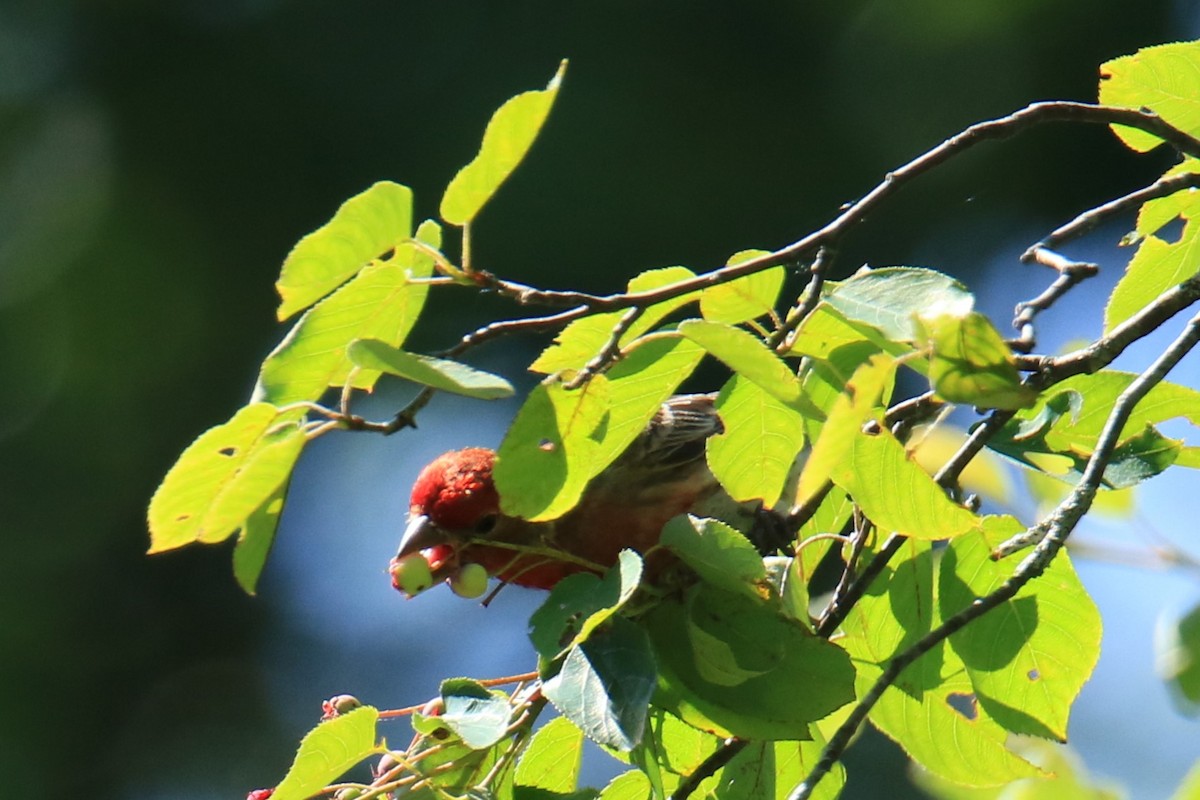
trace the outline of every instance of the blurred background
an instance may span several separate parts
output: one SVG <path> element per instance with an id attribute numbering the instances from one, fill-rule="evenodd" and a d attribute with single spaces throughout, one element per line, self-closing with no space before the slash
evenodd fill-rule
<path id="1" fill-rule="evenodd" d="M 437 398 L 414 429 L 389 437 L 331 434 L 305 452 L 257 598 L 235 588 L 226 547 L 194 548 L 148 559 L 145 505 L 181 449 L 248 400 L 259 363 L 286 329 L 274 321 L 274 278 L 292 243 L 327 220 L 342 201 L 382 178 L 412 186 L 421 216 L 433 216 L 446 181 L 474 155 L 488 115 L 511 94 L 545 85 L 562 57 L 571 59 L 563 92 L 530 158 L 483 214 L 473 235 L 475 262 L 503 276 L 541 286 L 613 292 L 639 270 L 676 263 L 707 270 L 744 247 L 779 248 L 820 225 L 892 169 L 969 124 L 1042 99 L 1094 99 L 1097 64 L 1143 46 L 1200 35 L 1198 3 L 1097 0 L 750 2 L 317 2 L 313 0 L 5 0 L 0 18 L 0 464 L 0 797 L 235 798 L 280 779 L 325 697 L 346 691 L 383 708 L 423 702 L 447 675 L 497 676 L 533 668 L 524 622 L 540 596 L 510 588 L 488 610 L 438 591 L 405 603 L 385 576 L 418 467 L 450 446 L 497 444 L 516 405 Z M 1132 157 L 1104 129 L 1058 128 L 983 147 L 924 179 L 853 232 L 837 261 L 840 275 L 863 263 L 928 265 L 963 278 L 1001 321 L 1048 276 L 1015 260 L 1022 248 L 1079 211 L 1149 182 L 1171 162 L 1166 154 Z M 1080 559 L 1080 571 L 1106 618 L 1105 653 L 1073 716 L 1072 741 L 1094 772 L 1116 779 L 1139 797 L 1165 797 L 1200 751 L 1200 727 L 1177 712 L 1152 671 L 1152 632 L 1160 614 L 1177 614 L 1200 598 L 1197 576 Z M 1150 481 L 1137 519 L 1094 525 L 1080 535 L 1136 547 L 1159 535 L 1194 553 L 1195 476 Z M 1128 221 L 1071 251 L 1102 260 L 1106 272 L 1043 323 L 1043 349 L 1100 332 L 1100 308 L 1127 255 L 1112 248 Z M 431 352 L 511 308 L 451 287 L 435 295 L 410 344 Z M 875 736 L 854 748 L 848 797 L 898 796 L 902 755 Z M 474 353 L 471 361 L 529 387 L 523 368 L 544 341 L 511 339 Z M 410 396 L 407 387 L 389 383 L 355 410 L 384 419 Z M 1200 385 L 1195 356 L 1173 377 Z M 597 762 L 587 774 L 600 782 L 614 767 Z M 405 742 L 406 722 L 388 736 Z"/>

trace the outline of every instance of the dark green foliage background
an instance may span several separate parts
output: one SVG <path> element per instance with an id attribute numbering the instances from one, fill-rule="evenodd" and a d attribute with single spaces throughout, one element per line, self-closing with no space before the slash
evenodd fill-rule
<path id="1" fill-rule="evenodd" d="M 562 56 L 572 59 L 564 89 L 531 158 L 483 215 L 475 232 L 477 264 L 533 285 L 610 291 L 642 268 L 677 263 L 707 269 L 741 247 L 777 247 L 816 227 L 892 168 L 966 125 L 1043 98 L 1093 99 L 1096 64 L 1142 46 L 1189 36 L 1167 3 L 1057 2 L 962 3 L 957 0 L 802 2 L 281 2 L 25 2 L 0 9 L 0 179 L 8 183 L 0 211 L 0 366 L 6 411 L 0 426 L 0 671 L 0 795 L 109 798 L 152 780 L 156 761 L 137 730 L 167 721 L 178 737 L 158 744 L 192 766 L 177 796 L 237 796 L 265 774 L 246 753 L 283 765 L 297 735 L 277 723 L 252 660 L 267 611 L 235 589 L 225 549 L 198 549 L 146 560 L 145 504 L 164 472 L 188 441 L 245 401 L 259 362 L 278 337 L 272 283 L 291 244 L 327 219 L 341 201 L 383 177 L 413 186 L 420 216 L 433 215 L 444 183 L 475 152 L 487 115 L 512 93 L 544 85 Z M 1162 159 L 1133 160 L 1103 130 L 1059 130 L 984 149 L 924 181 L 856 234 L 838 264 L 843 271 L 862 263 L 931 263 L 969 280 L 971 247 L 961 235 L 1002 237 L 1006 227 L 1045 229 L 1163 169 Z M 3 241 L 72 209 L 79 192 L 12 180 L 12 165 L 41 137 L 82 119 L 98 138 L 94 211 L 47 241 L 75 245 L 14 257 Z M 504 307 L 460 292 L 434 300 L 412 343 L 431 350 Z M 52 193 L 40 216 L 21 216 L 33 188 Z M 205 754 L 241 752 L 240 766 L 213 770 Z"/>

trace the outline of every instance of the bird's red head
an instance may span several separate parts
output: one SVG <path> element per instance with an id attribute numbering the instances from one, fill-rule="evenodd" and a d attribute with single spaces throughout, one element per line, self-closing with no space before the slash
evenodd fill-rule
<path id="1" fill-rule="evenodd" d="M 410 512 L 411 516 L 426 515 L 437 527 L 450 531 L 472 531 L 488 516 L 498 514 L 499 500 L 492 477 L 496 454 L 487 448 L 468 448 L 443 454 L 424 468 L 415 482 L 410 500 Z"/>

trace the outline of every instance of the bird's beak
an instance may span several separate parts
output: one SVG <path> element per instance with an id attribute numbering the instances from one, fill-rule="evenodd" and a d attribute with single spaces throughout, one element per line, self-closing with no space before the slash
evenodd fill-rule
<path id="1" fill-rule="evenodd" d="M 396 558 L 399 559 L 433 546 L 444 543 L 446 535 L 424 514 L 411 517 L 400 542 Z"/>

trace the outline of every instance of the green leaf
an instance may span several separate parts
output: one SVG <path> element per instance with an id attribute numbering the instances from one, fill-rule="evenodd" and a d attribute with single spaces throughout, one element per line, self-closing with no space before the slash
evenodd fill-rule
<path id="1" fill-rule="evenodd" d="M 703 349 L 686 340 L 675 338 L 661 338 L 637 342 L 623 359 L 606 372 L 610 396 L 610 408 L 602 426 L 591 470 L 593 477 L 618 458 L 641 433 L 663 404 L 693 371 L 703 355 Z"/>
<path id="2" fill-rule="evenodd" d="M 715 781 L 703 785 L 708 791 L 702 796 L 719 800 L 786 800 L 795 786 L 803 780 L 819 758 L 823 741 L 803 741 L 753 742 L 747 746 L 719 772 Z M 812 796 L 821 800 L 835 800 L 845 782 L 845 770 L 839 763 L 821 782 Z"/>
<path id="3" fill-rule="evenodd" d="M 513 396 L 514 392 L 512 385 L 502 377 L 470 367 L 459 362 L 405 352 L 384 342 L 376 340 L 357 340 L 348 347 L 348 354 L 352 362 L 359 366 L 393 375 L 443 391 L 480 399 L 495 399 Z"/>
<path id="4" fill-rule="evenodd" d="M 495 484 L 501 500 L 501 510 L 508 515 L 535 521 L 555 519 L 574 507 L 591 477 L 597 445 L 596 431 L 610 407 L 608 380 L 598 374 L 579 389 L 568 390 L 559 382 L 552 379 L 537 385 L 523 404 L 499 448 L 494 471 Z"/>
<path id="5" fill-rule="evenodd" d="M 910 665 L 884 693 L 868 717 L 875 726 L 899 744 L 922 767 L 953 782 L 968 786 L 993 786 L 1037 773 L 1036 769 L 1004 747 L 1009 733 L 989 717 L 981 707 L 962 663 L 944 641 Z M 843 624 L 843 642 L 858 667 L 857 688 L 860 696 L 869 690 L 890 660 L 911 646 L 939 623 L 933 592 L 935 583 L 930 543 L 910 540 L 903 545 L 900 562 L 888 567 L 861 598 Z"/>
<path id="6" fill-rule="evenodd" d="M 435 718 L 438 723 L 450 729 L 469 747 L 476 750 L 488 748 L 501 740 L 506 734 L 512 712 L 511 707 L 506 696 L 498 692 L 492 692 L 475 681 L 460 678 L 443 681 L 440 692 L 445 706 L 443 713 Z"/>
<path id="7" fill-rule="evenodd" d="M 877 328 L 893 341 L 912 341 L 918 338 L 914 323 L 915 315 L 936 317 L 941 315 L 964 316 L 972 310 L 974 298 L 961 283 L 941 273 L 928 269 L 908 267 L 887 267 L 876 269 L 863 269 L 844 282 L 828 282 L 824 301 L 850 320 L 855 320 Z"/>
<path id="8" fill-rule="evenodd" d="M 151 500 L 148 517 L 151 537 L 150 553 L 162 552 L 194 542 L 210 544 L 222 541 L 247 524 L 252 515 L 279 496 L 306 441 L 303 429 L 298 425 L 301 412 L 282 412 L 270 404 L 260 403 L 244 407 L 229 421 L 206 432 L 188 447 L 168 473 Z M 255 539 L 260 535 L 261 527 L 255 527 Z"/>
<path id="9" fill-rule="evenodd" d="M 736 324 L 761 317 L 772 311 L 777 300 L 786 275 L 783 266 L 776 266 L 724 283 L 711 286 L 705 289 L 700 296 L 700 310 L 704 319 L 713 322 Z M 727 267 L 769 254 L 766 250 L 744 250 L 733 255 L 726 261 Z"/>
<path id="10" fill-rule="evenodd" d="M 1156 669 L 1160 677 L 1169 683 L 1178 704 L 1185 713 L 1195 713 L 1200 707 L 1200 604 L 1178 619 L 1172 621 L 1165 617 L 1161 618 L 1155 630 L 1155 653 Z"/>
<path id="11" fill-rule="evenodd" d="M 429 284 L 410 280 L 426 278 L 433 273 L 434 259 L 410 242 L 398 244 L 391 259 L 374 262 L 333 294 L 306 312 L 263 363 L 255 394 L 257 398 L 281 405 L 298 401 L 316 401 L 329 386 L 342 386 L 349 379 L 353 365 L 347 353 L 347 346 L 356 339 L 378 339 L 396 347 L 401 345 L 416 322 L 428 294 Z M 440 227 L 428 220 L 418 230 L 417 239 L 435 248 L 440 242 Z M 377 370 L 358 370 L 350 384 L 355 388 L 370 389 L 380 375 Z"/>
<path id="12" fill-rule="evenodd" d="M 376 723 L 379 711 L 369 706 L 363 706 L 321 723 L 303 738 L 292 766 L 274 791 L 273 800 L 304 800 L 318 793 L 352 767 L 379 750 L 376 746 Z"/>
<path id="13" fill-rule="evenodd" d="M 1097 608 L 1078 579 L 1065 552 L 1055 558 L 1042 576 L 1027 586 L 1013 598 L 951 636 L 950 645 L 964 663 L 978 699 L 989 716 L 1011 731 L 1065 740 L 1069 708 L 1098 661 L 1101 635 L 1101 620 Z M 983 531 L 956 538 L 944 553 L 939 572 L 939 606 L 945 619 L 998 588 L 1012 574 L 1013 561 L 994 562 L 990 555 L 995 546 L 1026 528 L 1012 517 L 985 517 Z"/>
<path id="14" fill-rule="evenodd" d="M 919 333 L 923 346 L 930 348 L 930 379 L 938 395 L 947 402 L 967 404 L 984 408 L 1017 409 L 1030 407 L 1036 400 L 1037 394 L 1032 388 L 1023 385 L 1011 352 L 999 333 L 985 316 L 976 311 L 962 316 L 944 315 L 935 317 L 923 316 L 918 318 Z"/>
<path id="15" fill-rule="evenodd" d="M 680 333 L 700 346 L 731 369 L 783 403 L 802 411 L 809 411 L 811 405 L 803 402 L 799 380 L 788 365 L 777 356 L 758 338 L 745 330 L 721 323 L 698 320 L 687 320 L 679 324 Z"/>
<path id="16" fill-rule="evenodd" d="M 828 408 L 828 415 L 805 463 L 798 482 L 796 503 L 801 504 L 809 501 L 832 478 L 833 472 L 845 464 L 851 453 L 864 424 L 878 414 L 890 397 L 895 379 L 896 361 L 880 352 L 858 367 Z"/>
<path id="17" fill-rule="evenodd" d="M 543 684 L 544 694 L 559 711 L 596 743 L 627 752 L 641 742 L 650 699 L 654 691 L 656 668 L 648 640 L 642 629 L 625 618 L 616 616 L 586 639 L 569 650 L 559 673 Z"/>
<path id="18" fill-rule="evenodd" d="M 531 371 L 548 374 L 565 370 L 579 370 L 595 357 L 610 337 L 625 311 L 615 311 L 587 316 L 574 321 L 555 337 L 554 343 L 544 350 L 530 367 Z M 620 345 L 625 347 L 638 337 L 655 327 L 664 317 L 681 307 L 696 300 L 700 292 L 692 292 L 687 294 L 649 306 L 620 338 Z M 645 271 L 631 279 L 627 285 L 628 293 L 648 292 L 697 277 L 693 271 L 683 266 L 674 266 Z"/>
<path id="19" fill-rule="evenodd" d="M 778 614 L 764 602 L 702 584 L 689 592 L 687 602 L 663 601 L 645 618 L 660 670 L 655 704 L 697 727 L 722 736 L 735 735 L 742 738 L 798 740 L 810 737 L 809 724 L 852 700 L 853 668 L 844 650 L 811 634 L 805 626 Z"/>
<path id="20" fill-rule="evenodd" d="M 736 593 L 744 593 L 756 598 L 760 596 L 766 575 L 761 555 L 744 535 L 719 520 L 713 519 L 701 519 L 690 516 L 676 516 L 663 529 L 660 544 L 673 552 L 708 584 Z"/>
<path id="21" fill-rule="evenodd" d="M 599 800 L 649 800 L 652 796 L 652 790 L 649 779 L 639 770 L 630 770 L 616 777 L 608 783 L 599 796 Z"/>
<path id="22" fill-rule="evenodd" d="M 884 429 L 873 435 L 859 433 L 854 439 L 849 459 L 831 470 L 831 479 L 850 494 L 881 531 L 886 533 L 897 532 L 913 538 L 932 540 L 948 539 L 979 528 L 980 519 L 968 510 L 950 500 L 943 489 L 922 469 L 909 458 L 902 445 L 888 430 Z"/>
<path id="23" fill-rule="evenodd" d="M 1013 737 L 1010 741 L 1012 749 L 1044 771 L 1044 775 L 1019 779 L 1003 786 L 984 788 L 968 788 L 919 769 L 913 771 L 912 776 L 917 786 L 937 800 L 1123 800 L 1125 793 L 1107 781 L 1098 781 L 1087 773 L 1077 755 L 1068 748 L 1056 743 L 1030 737 Z"/>
<path id="24" fill-rule="evenodd" d="M 1156 233 L 1167 224 L 1179 218 L 1190 220 L 1200 217 L 1200 192 L 1195 188 L 1187 188 L 1166 196 L 1149 200 L 1142 205 L 1138 212 L 1136 232 L 1144 237 Z M 1161 178 L 1166 178 L 1189 173 L 1200 173 L 1200 160 L 1192 157 L 1185 157 L 1181 162 L 1165 172 Z"/>
<path id="25" fill-rule="evenodd" d="M 547 599 L 530 618 L 530 640 L 543 661 L 553 661 L 568 648 L 582 643 L 596 629 L 623 607 L 634 594 L 639 586 L 643 572 L 642 558 L 632 550 L 622 550 L 615 565 L 609 568 L 602 579 L 587 573 L 570 575 L 555 585 Z"/>
<path id="26" fill-rule="evenodd" d="M 409 188 L 392 182 L 382 181 L 344 202 L 329 222 L 301 239 L 286 258 L 276 287 L 282 299 L 277 314 L 281 321 L 312 304 L 342 284 L 369 262 L 382 256 L 412 235 L 412 193 Z"/>
<path id="27" fill-rule="evenodd" d="M 752 382 L 736 374 L 723 387 L 716 401 L 716 408 L 724 426 L 724 432 L 710 437 L 706 443 L 707 460 L 711 471 L 731 497 L 740 502 L 761 500 L 764 506 L 771 507 L 778 501 L 798 455 L 804 444 L 804 417 L 793 408 L 781 402 Z"/>
<path id="28" fill-rule="evenodd" d="M 1200 761 L 1197 761 L 1188 772 L 1181 784 L 1174 794 L 1171 796 L 1170 800 L 1200 800 Z"/>
<path id="29" fill-rule="evenodd" d="M 1148 108 L 1173 126 L 1193 136 L 1200 136 L 1200 42 L 1182 42 L 1139 49 L 1137 53 L 1105 62 L 1100 68 L 1099 100 L 1102 104 L 1136 108 Z M 1163 142 L 1160 138 L 1137 129 L 1113 125 L 1113 130 L 1126 145 L 1138 152 L 1147 152 Z"/>
<path id="30" fill-rule="evenodd" d="M 1169 243 L 1153 235 L 1147 236 L 1139 245 L 1124 274 L 1110 296 L 1105 309 L 1105 333 L 1109 332 L 1135 315 L 1158 298 L 1161 294 L 1200 272 L 1200 223 L 1190 219 L 1185 224 L 1181 236 L 1177 241 Z"/>
<path id="31" fill-rule="evenodd" d="M 269 553 L 283 508 L 287 482 L 283 486 L 267 499 L 247 518 L 236 543 L 233 554 L 233 569 L 235 578 L 242 589 L 249 595 L 255 595 L 257 582 Z"/>
<path id="32" fill-rule="evenodd" d="M 534 734 L 516 769 L 514 797 L 518 800 L 546 800 L 546 792 L 562 795 L 576 791 L 582 754 L 583 732 L 566 718 L 560 717 L 552 720 Z"/>
<path id="33" fill-rule="evenodd" d="M 536 138 L 552 107 L 566 67 L 565 59 L 545 90 L 526 91 L 508 100 L 494 113 L 486 128 L 480 150 L 473 160 L 458 172 L 445 191 L 440 206 L 440 214 L 445 221 L 456 226 L 464 226 L 470 222 L 524 158 Z"/>

